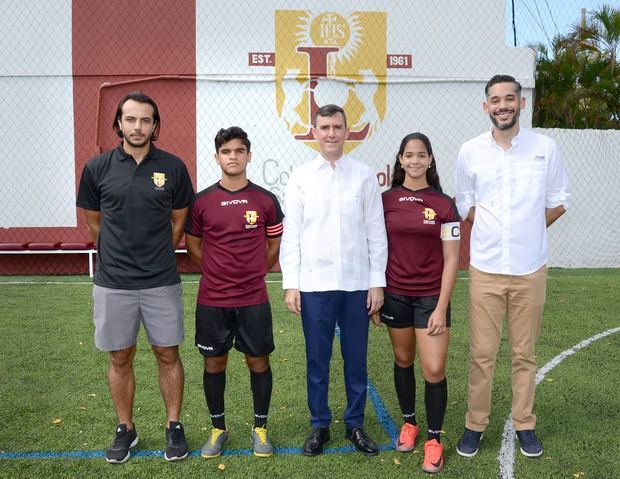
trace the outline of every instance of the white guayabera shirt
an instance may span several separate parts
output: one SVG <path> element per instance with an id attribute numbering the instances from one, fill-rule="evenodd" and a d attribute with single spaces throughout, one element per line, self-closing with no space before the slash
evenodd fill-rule
<path id="1" fill-rule="evenodd" d="M 375 173 L 368 166 L 345 155 L 335 162 L 335 169 L 320 155 L 293 171 L 286 186 L 284 204 L 284 231 L 281 244 L 280 257 L 284 289 L 299 289 L 306 292 L 339 290 L 344 291 L 356 291 L 385 286 L 385 272 L 387 261 L 387 242 L 381 197 Z"/>
<path id="2" fill-rule="evenodd" d="M 475 218 L 472 230 L 470 246 L 470 263 L 477 269 L 492 274 L 526 275 L 535 272 L 548 261 L 548 249 L 545 208 L 554 208 L 562 205 L 568 210 L 570 202 L 569 180 L 563 165 L 560 152 L 553 139 L 521 127 L 518 135 L 513 139 L 511 148 L 505 152 L 494 140 L 491 132 L 487 132 L 463 144 L 458 155 L 456 169 L 456 202 L 460 215 L 465 218 L 470 208 L 475 206 Z"/>

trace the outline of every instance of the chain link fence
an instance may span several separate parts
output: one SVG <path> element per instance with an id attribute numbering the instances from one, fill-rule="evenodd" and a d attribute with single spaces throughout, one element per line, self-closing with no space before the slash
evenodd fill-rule
<path id="1" fill-rule="evenodd" d="M 213 138 L 219 128 L 237 125 L 249 132 L 253 154 L 248 177 L 282 198 L 289 171 L 318 153 L 310 134 L 311 117 L 319 104 L 336 103 L 345 107 L 352 132 L 346 151 L 375 168 L 381 188 L 389 187 L 396 152 L 403 135 L 419 130 L 431 137 L 444 190 L 453 195 L 454 163 L 461 143 L 491 127 L 482 110 L 485 82 L 496 73 L 512 74 L 522 83 L 527 104 L 521 118 L 523 126 L 531 126 L 536 54 L 527 44 L 549 42 L 549 36 L 580 21 L 581 2 L 544 2 L 544 11 L 536 13 L 536 1 L 498 1 L 453 2 L 449 0 L 401 1 L 308 1 L 138 0 L 134 2 L 85 0 L 42 2 L 34 0 L 0 0 L 0 96 L 3 100 L 3 113 L 0 117 L 0 156 L 3 166 L 0 178 L 0 245 L 43 243 L 59 251 L 60 245 L 90 242 L 82 213 L 75 208 L 76 187 L 85 163 L 93 156 L 119 144 L 111 126 L 118 100 L 129 91 L 142 90 L 157 101 L 162 118 L 159 146 L 183 158 L 198 191 L 218 180 L 220 172 L 213 158 Z M 620 267 L 620 248 L 617 226 L 607 226 L 617 208 L 619 131 L 539 130 L 559 142 L 574 186 L 573 208 L 550 229 L 551 265 L 566 267 Z M 47 253 L 0 254 L 0 274 L 87 273 L 87 255 Z M 191 268 L 184 255 L 178 255 L 182 270 Z M 462 265 L 467 264 L 467 241 L 463 241 Z"/>

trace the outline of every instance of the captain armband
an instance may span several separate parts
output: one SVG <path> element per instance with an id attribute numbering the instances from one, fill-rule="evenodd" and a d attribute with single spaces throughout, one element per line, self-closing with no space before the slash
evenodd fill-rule
<path id="1" fill-rule="evenodd" d="M 442 224 L 441 231 L 441 237 L 442 241 L 460 240 L 460 222 L 451 222 Z"/>

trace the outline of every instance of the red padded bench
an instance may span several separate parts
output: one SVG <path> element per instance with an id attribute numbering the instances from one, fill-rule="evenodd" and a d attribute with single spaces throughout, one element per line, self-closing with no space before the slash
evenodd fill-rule
<path id="1" fill-rule="evenodd" d="M 32 242 L 28 244 L 28 250 L 33 251 L 48 251 L 59 250 L 61 242 L 54 242 L 56 243 L 48 242 Z"/>
<path id="2" fill-rule="evenodd" d="M 27 249 L 28 245 L 28 243 L 0 243 L 0 251 L 23 251 Z"/>
<path id="3" fill-rule="evenodd" d="M 93 277 L 94 271 L 94 258 L 96 254 L 96 249 L 93 242 L 15 242 L 13 243 L 0 243 L 0 254 L 86 254 L 88 257 L 88 268 L 90 277 Z M 180 243 L 174 253 L 187 253 L 185 243 Z"/>
<path id="4" fill-rule="evenodd" d="M 22 243 L 16 242 L 14 243 L 0 243 L 0 254 L 87 254 L 88 258 L 88 264 L 89 274 L 92 278 L 94 270 L 94 255 L 97 253 L 93 242 L 70 242 L 66 243 L 58 242 L 24 242 Z"/>
<path id="5" fill-rule="evenodd" d="M 75 242 L 64 242 L 60 244 L 60 249 L 63 250 L 85 250 L 94 249 L 94 243 L 92 242 L 85 243 Z"/>

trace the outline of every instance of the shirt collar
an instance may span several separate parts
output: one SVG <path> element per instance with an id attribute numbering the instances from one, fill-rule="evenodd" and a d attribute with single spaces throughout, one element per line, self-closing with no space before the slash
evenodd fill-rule
<path id="1" fill-rule="evenodd" d="M 243 188 L 236 190 L 233 191 L 228 189 L 221 185 L 221 180 L 218 180 L 216 184 L 218 188 L 222 190 L 231 194 L 235 194 L 243 192 L 253 186 L 251 181 L 248 179 L 246 179 L 247 183 Z"/>
<path id="2" fill-rule="evenodd" d="M 322 157 L 319 153 L 316 158 L 312 162 L 314 167 L 317 171 L 323 168 L 329 168 L 331 171 L 331 166 L 329 161 Z M 336 170 L 345 166 L 348 162 L 348 156 L 344 154 L 335 162 Z"/>
<path id="3" fill-rule="evenodd" d="M 116 151 L 118 155 L 118 159 L 121 161 L 127 160 L 128 158 L 132 158 L 132 156 L 124 150 L 122 140 L 117 147 Z M 143 161 L 150 159 L 157 159 L 157 149 L 153 143 L 151 142 L 149 150 Z"/>
<path id="4" fill-rule="evenodd" d="M 525 132 L 526 129 L 520 125 L 519 130 L 516 136 L 512 138 L 511 143 L 513 147 L 518 145 L 525 140 L 523 140 L 526 133 Z M 487 137 L 493 146 L 498 146 L 496 141 L 493 136 L 492 131 L 493 133 L 493 125 L 487 134 Z"/>

